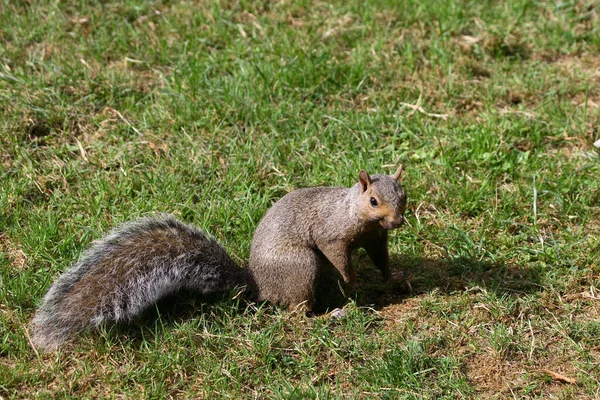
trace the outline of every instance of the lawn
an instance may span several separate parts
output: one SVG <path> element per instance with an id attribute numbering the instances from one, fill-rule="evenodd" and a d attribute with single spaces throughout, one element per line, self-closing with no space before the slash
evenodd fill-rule
<path id="1" fill-rule="evenodd" d="M 600 398 L 600 162 L 594 142 L 600 138 L 600 5 L 595 1 L 452 1 L 448 0 L 288 1 L 20 1 L 0 0 L 0 398 L 403 398 Z M 400 161 L 404 166 L 403 184 L 408 195 L 407 225 L 389 235 L 393 271 L 404 271 L 405 280 L 386 285 L 363 252 L 354 258 L 360 281 L 356 292 L 344 289 L 346 317 L 335 321 L 324 315 L 300 315 L 266 304 L 246 304 L 239 299 L 203 299 L 189 294 L 150 311 L 134 324 L 83 334 L 71 348 L 51 354 L 38 354 L 30 347 L 28 324 L 48 287 L 91 242 L 122 222 L 159 212 L 171 213 L 215 236 L 241 266 L 246 266 L 253 232 L 268 207 L 291 190 L 311 186 L 349 186 L 357 183 L 359 170 L 392 174 Z M 327 288 L 340 292 L 335 281 Z"/>

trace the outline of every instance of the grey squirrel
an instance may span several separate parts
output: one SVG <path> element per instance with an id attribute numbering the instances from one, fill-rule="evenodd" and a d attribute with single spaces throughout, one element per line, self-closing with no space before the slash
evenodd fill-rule
<path id="1" fill-rule="evenodd" d="M 351 261 L 351 250 L 362 246 L 387 281 L 391 277 L 388 258 L 387 231 L 399 227 L 403 222 L 407 196 L 398 183 L 402 170 L 401 165 L 393 175 L 368 175 L 364 170 L 359 172 L 359 182 L 351 188 L 316 187 L 296 190 L 284 196 L 271 207 L 258 225 L 252 241 L 249 265 L 247 269 L 239 267 L 219 244 L 200 230 L 166 215 L 127 223 L 93 244 L 73 266 L 65 271 L 50 288 L 31 323 L 31 342 L 40 351 L 54 351 L 84 328 L 97 327 L 105 321 L 130 321 L 161 298 L 183 289 L 191 289 L 201 294 L 222 293 L 238 288 L 242 289 L 246 298 L 252 301 L 267 301 L 294 309 L 298 306 L 309 312 L 313 306 L 318 275 L 324 263 L 331 263 L 341 274 L 345 282 L 353 287 L 357 283 Z"/>

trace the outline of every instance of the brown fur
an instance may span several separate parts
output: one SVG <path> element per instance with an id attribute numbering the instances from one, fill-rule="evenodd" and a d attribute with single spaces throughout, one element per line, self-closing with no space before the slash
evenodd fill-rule
<path id="1" fill-rule="evenodd" d="M 387 242 L 387 231 L 398 227 L 403 221 L 403 215 L 406 205 L 406 195 L 397 182 L 402 171 L 400 167 L 393 176 L 376 175 L 371 178 L 364 170 L 359 173 L 359 182 L 351 188 L 335 188 L 323 187 L 300 189 L 288 194 L 274 204 L 261 221 L 255 233 L 252 243 L 249 268 L 259 290 L 259 300 L 267 300 L 294 308 L 301 306 L 308 310 L 313 307 L 316 281 L 325 264 L 330 263 L 340 272 L 345 282 L 352 286 L 356 285 L 356 276 L 352 267 L 351 251 L 362 246 L 387 280 L 390 276 Z M 371 201 L 377 202 L 375 207 Z"/>

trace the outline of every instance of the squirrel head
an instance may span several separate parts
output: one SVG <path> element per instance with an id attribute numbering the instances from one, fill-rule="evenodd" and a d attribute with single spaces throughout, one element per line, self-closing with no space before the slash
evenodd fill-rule
<path id="1" fill-rule="evenodd" d="M 406 207 L 406 194 L 399 184 L 399 180 L 403 170 L 402 166 L 399 166 L 393 176 L 383 175 L 374 175 L 372 178 L 366 171 L 361 170 L 359 174 L 359 212 L 361 217 L 366 221 L 378 223 L 383 229 L 388 230 L 397 228 L 404 223 L 404 214 Z"/>

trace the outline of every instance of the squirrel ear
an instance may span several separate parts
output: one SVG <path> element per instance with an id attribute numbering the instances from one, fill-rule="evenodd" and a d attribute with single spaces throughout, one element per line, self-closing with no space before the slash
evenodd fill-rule
<path id="1" fill-rule="evenodd" d="M 403 171 L 403 166 L 401 165 L 400 164 L 396 171 L 392 177 L 393 180 L 398 181 L 401 176 L 401 175 Z"/>
<path id="2" fill-rule="evenodd" d="M 367 190 L 370 185 L 372 184 L 372 180 L 368 174 L 365 170 L 361 170 L 359 174 L 359 179 L 361 186 L 363 192 Z"/>

